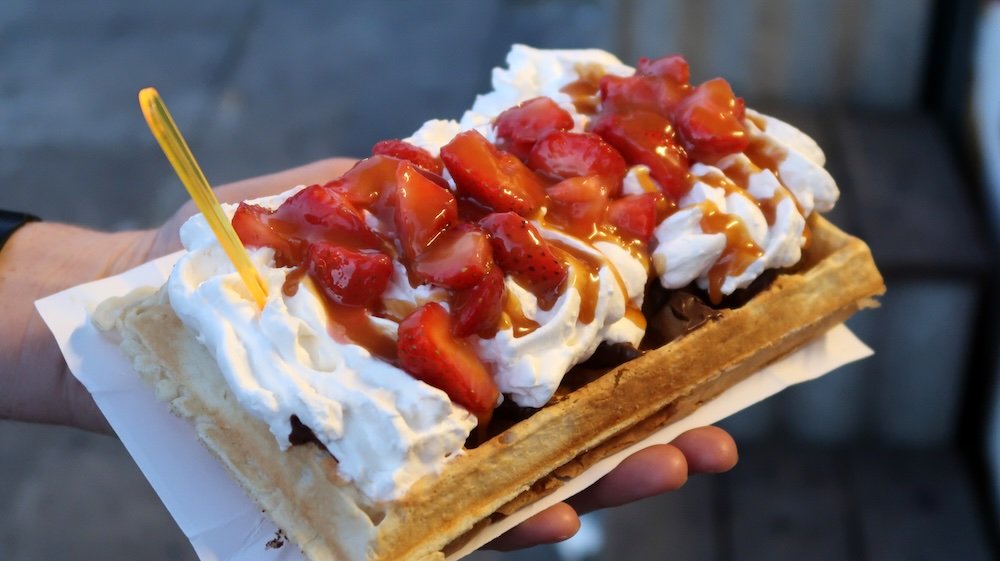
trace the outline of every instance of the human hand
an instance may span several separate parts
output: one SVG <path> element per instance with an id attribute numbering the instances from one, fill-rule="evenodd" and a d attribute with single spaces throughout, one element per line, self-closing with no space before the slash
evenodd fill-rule
<path id="1" fill-rule="evenodd" d="M 727 432 L 717 427 L 709 426 L 690 430 L 680 435 L 670 444 L 651 446 L 633 454 L 593 485 L 565 502 L 559 503 L 539 513 L 488 544 L 485 548 L 505 551 L 561 541 L 572 537 L 580 527 L 579 516 L 595 510 L 617 506 L 677 490 L 686 482 L 689 475 L 722 473 L 733 468 L 738 460 L 736 444 Z"/>

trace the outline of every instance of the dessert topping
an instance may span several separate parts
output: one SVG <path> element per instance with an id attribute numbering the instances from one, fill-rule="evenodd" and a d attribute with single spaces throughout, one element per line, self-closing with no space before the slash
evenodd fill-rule
<path id="1" fill-rule="evenodd" d="M 535 174 L 513 154 L 499 150 L 477 131 L 473 130 L 460 133 L 441 149 L 441 158 L 455 182 L 457 192 L 496 212 L 515 212 L 523 216 L 533 216 L 544 203 L 544 185 L 539 177 Z"/>
<path id="2" fill-rule="evenodd" d="M 432 302 L 424 305 L 410 315 L 399 324 L 398 341 L 399 360 L 401 367 L 418 379 L 442 390 L 456 403 L 466 408 L 478 418 L 481 426 L 486 426 L 499 397 L 499 391 L 488 370 L 467 342 L 453 335 L 450 315 L 440 304 Z"/>

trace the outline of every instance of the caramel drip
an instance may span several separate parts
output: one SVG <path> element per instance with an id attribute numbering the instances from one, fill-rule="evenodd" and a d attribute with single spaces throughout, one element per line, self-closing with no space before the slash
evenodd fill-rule
<path id="1" fill-rule="evenodd" d="M 763 255 L 761 248 L 753 241 L 746 227 L 738 217 L 720 212 L 718 208 L 708 200 L 700 203 L 703 213 L 701 228 L 707 234 L 726 234 L 726 246 L 717 262 L 712 266 L 708 273 L 709 285 L 709 296 L 712 303 L 717 304 L 721 302 L 722 296 L 721 287 L 726 277 L 742 274 L 751 263 Z"/>
<path id="2" fill-rule="evenodd" d="M 575 70 L 580 78 L 564 86 L 560 91 L 569 95 L 576 110 L 583 114 L 592 115 L 597 113 L 598 107 L 600 101 L 599 96 L 600 80 L 605 73 L 603 68 L 594 62 L 589 64 L 575 64 Z"/>
<path id="3" fill-rule="evenodd" d="M 288 297 L 292 297 L 296 295 L 298 291 L 300 283 L 306 273 L 306 269 L 303 267 L 295 267 L 286 276 L 282 289 L 283 294 Z"/>
<path id="4" fill-rule="evenodd" d="M 519 301 L 510 291 L 505 292 L 505 298 L 501 323 L 502 329 L 511 328 L 513 332 L 513 337 L 518 338 L 530 334 L 541 326 L 535 321 L 526 317 Z"/>
<path id="5" fill-rule="evenodd" d="M 615 268 L 604 256 L 599 254 L 595 255 L 555 240 L 547 240 L 550 246 L 557 255 L 573 269 L 573 287 L 579 292 L 581 299 L 579 321 L 585 324 L 591 323 L 595 316 L 600 290 L 600 268 L 608 264 L 623 294 L 627 295 L 627 291 L 623 281 Z"/>
<path id="6" fill-rule="evenodd" d="M 749 189 L 749 177 L 763 170 L 752 162 L 736 161 L 724 169 L 725 177 L 720 177 L 716 174 L 711 174 L 701 177 L 700 180 L 714 187 L 723 188 L 727 193 L 736 191 L 735 186 L 745 193 Z M 770 199 L 755 199 L 747 193 L 748 197 L 759 207 L 766 220 L 767 224 L 771 226 L 775 223 L 777 207 L 784 199 L 789 198 L 798 206 L 797 202 L 784 185 L 779 181 L 779 185 Z"/>
<path id="7" fill-rule="evenodd" d="M 767 169 L 771 171 L 780 179 L 779 169 L 780 163 L 787 158 L 788 152 L 786 148 L 770 143 L 764 136 L 757 136 L 751 136 L 749 144 L 744 153 L 756 167 L 763 169 Z"/>
<path id="8" fill-rule="evenodd" d="M 645 330 L 647 325 L 647 321 L 645 316 L 640 309 L 634 306 L 630 303 L 626 309 L 625 317 L 641 329 Z"/>
<path id="9" fill-rule="evenodd" d="M 759 129 L 762 131 L 766 130 L 767 123 L 766 120 L 761 117 L 749 115 L 746 115 L 746 119 L 751 122 Z"/>
<path id="10" fill-rule="evenodd" d="M 658 193 L 662 191 L 651 177 L 648 168 L 637 166 L 633 168 L 634 175 L 641 188 L 647 193 Z"/>
<path id="11" fill-rule="evenodd" d="M 397 342 L 377 328 L 367 310 L 362 307 L 347 306 L 333 302 L 320 294 L 320 299 L 324 305 L 328 320 L 327 328 L 330 335 L 336 342 L 356 344 L 364 348 L 374 355 L 393 364 L 397 357 Z"/>

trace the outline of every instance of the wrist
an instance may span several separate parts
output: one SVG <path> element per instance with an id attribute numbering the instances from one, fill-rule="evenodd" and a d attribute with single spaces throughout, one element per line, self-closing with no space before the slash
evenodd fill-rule
<path id="1" fill-rule="evenodd" d="M 142 262 L 148 250 L 150 236 L 148 232 L 103 233 L 58 223 L 34 222 L 25 225 L 14 233 L 0 251 L 0 301 L 5 303 L 5 321 L 0 324 L 0 418 L 71 425 L 92 430 L 107 431 L 107 425 L 87 393 L 69 373 L 58 347 L 34 307 L 34 300 L 76 285 L 118 273 Z"/>

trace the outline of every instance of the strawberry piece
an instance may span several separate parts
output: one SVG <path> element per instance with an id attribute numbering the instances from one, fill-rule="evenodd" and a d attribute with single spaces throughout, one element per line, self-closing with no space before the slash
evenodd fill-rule
<path id="1" fill-rule="evenodd" d="M 413 271 L 421 281 L 456 290 L 469 288 L 482 280 L 493 267 L 493 259 L 490 241 L 486 233 L 474 225 L 465 223 L 442 233 L 431 245 L 417 256 L 413 264 Z"/>
<path id="2" fill-rule="evenodd" d="M 685 152 L 678 143 L 671 122 L 658 114 L 644 111 L 637 111 L 623 114 L 614 113 L 602 115 L 594 124 L 593 130 L 619 151 L 631 165 L 643 164 L 650 168 L 650 175 L 673 200 L 679 200 L 689 189 L 687 178 L 689 166 Z"/>
<path id="3" fill-rule="evenodd" d="M 559 131 L 551 133 L 536 143 L 527 160 L 529 167 L 546 176 L 557 179 L 594 175 L 601 175 L 611 177 L 619 184 L 627 172 L 626 162 L 621 154 L 599 136 L 592 133 L 577 133 Z"/>
<path id="4" fill-rule="evenodd" d="M 556 257 L 549 245 L 532 225 L 522 217 L 512 212 L 490 214 L 480 221 L 480 225 L 489 233 L 494 257 L 503 270 L 511 274 L 523 285 L 536 294 L 546 294 L 556 291 L 567 277 L 566 267 Z"/>
<path id="5" fill-rule="evenodd" d="M 455 182 L 458 192 L 497 212 L 512 211 L 525 216 L 533 215 L 544 201 L 544 188 L 540 179 L 516 157 L 507 152 L 500 151 L 476 131 L 470 130 L 457 135 L 441 149 L 441 158 Z"/>
<path id="6" fill-rule="evenodd" d="M 609 186 L 617 188 L 617 184 L 603 176 L 572 177 L 547 188 L 548 201 L 546 218 L 573 235 L 585 239 L 590 238 L 596 232 L 598 223 L 602 223 L 608 206 Z"/>
<path id="7" fill-rule="evenodd" d="M 535 142 L 554 130 L 571 130 L 574 125 L 572 116 L 548 97 L 538 97 L 526 101 L 499 114 L 495 121 L 497 144 L 501 149 L 511 152 L 525 162 Z"/>
<path id="8" fill-rule="evenodd" d="M 370 209 L 377 203 L 386 201 L 395 190 L 396 170 L 400 163 L 399 159 L 382 155 L 377 155 L 359 161 L 341 177 L 325 184 L 324 187 L 335 191 L 346 197 L 350 203 L 361 209 Z"/>
<path id="9" fill-rule="evenodd" d="M 674 121 L 685 148 L 691 157 L 700 161 L 713 161 L 728 154 L 743 152 L 749 146 L 749 138 L 743 122 L 745 107 L 743 100 L 736 97 L 727 81 L 720 77 L 703 83 L 693 90 L 676 108 L 673 114 Z"/>
<path id="10" fill-rule="evenodd" d="M 686 82 L 679 83 L 661 76 L 636 74 L 628 77 L 609 75 L 602 77 L 600 84 L 600 93 L 603 113 L 625 113 L 633 111 L 648 111 L 668 117 L 690 89 Z"/>
<path id="11" fill-rule="evenodd" d="M 413 259 L 422 252 L 443 232 L 457 222 L 458 218 L 457 202 L 451 192 L 428 179 L 408 162 L 401 162 L 396 171 L 396 189 L 394 193 L 394 221 L 401 246 L 407 259 Z"/>
<path id="12" fill-rule="evenodd" d="M 638 74 L 663 77 L 677 84 L 688 85 L 690 80 L 690 70 L 687 61 L 680 55 L 669 55 L 655 59 L 651 59 L 643 57 L 639 59 L 636 72 Z"/>
<path id="13" fill-rule="evenodd" d="M 385 155 L 408 161 L 421 168 L 439 175 L 443 172 L 443 165 L 440 160 L 424 149 L 399 139 L 391 139 L 378 142 L 372 148 L 372 155 Z"/>
<path id="14" fill-rule="evenodd" d="M 278 267 L 293 266 L 300 262 L 305 252 L 305 243 L 298 239 L 289 237 L 288 232 L 272 227 L 269 220 L 273 212 L 260 206 L 241 202 L 237 208 L 232 219 L 232 225 L 237 235 L 245 246 L 251 248 L 269 247 L 275 250 L 275 260 Z"/>
<path id="15" fill-rule="evenodd" d="M 450 316 L 440 304 L 431 302 L 414 311 L 398 325 L 398 358 L 400 367 L 416 378 L 445 392 L 453 402 L 467 409 L 479 418 L 480 426 L 487 424 L 499 396 L 499 391 L 487 368 L 475 353 L 473 347 L 466 341 L 456 338 L 452 333 Z"/>
<path id="16" fill-rule="evenodd" d="M 648 241 L 652 235 L 656 224 L 658 202 L 663 196 L 657 193 L 642 193 L 644 194 L 629 195 L 613 201 L 609 205 L 607 215 L 609 223 L 615 226 L 620 235 L 644 241 Z"/>
<path id="17" fill-rule="evenodd" d="M 305 265 L 309 275 L 331 301 L 346 306 L 367 307 L 374 303 L 384 291 L 393 273 L 392 260 L 386 255 L 376 251 L 355 251 L 323 241 L 318 241 L 309 245 Z"/>
<path id="18" fill-rule="evenodd" d="M 275 260 L 278 267 L 297 266 L 305 257 L 307 246 L 310 242 L 324 240 L 355 249 L 376 249 L 384 247 L 384 242 L 368 228 L 361 213 L 339 193 L 317 185 L 313 185 L 302 190 L 286 200 L 280 207 L 273 211 L 254 205 L 241 203 L 233 217 L 232 223 L 237 234 L 247 247 L 272 247 L 275 251 Z"/>
<path id="19" fill-rule="evenodd" d="M 269 223 L 288 232 L 289 236 L 308 241 L 326 240 L 347 247 L 357 249 L 381 249 L 385 244 L 374 232 L 369 229 L 361 212 L 345 197 L 336 191 L 317 185 L 313 185 L 305 188 L 286 200 L 271 216 Z"/>
<path id="20" fill-rule="evenodd" d="M 499 266 L 494 266 L 478 283 L 465 290 L 453 292 L 450 302 L 451 315 L 454 323 L 452 329 L 454 334 L 458 337 L 463 337 L 475 334 L 485 338 L 493 337 L 497 332 L 503 309 L 503 301 L 505 293 L 504 274 Z"/>

